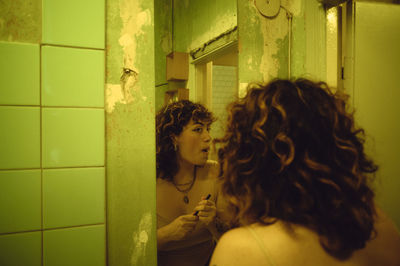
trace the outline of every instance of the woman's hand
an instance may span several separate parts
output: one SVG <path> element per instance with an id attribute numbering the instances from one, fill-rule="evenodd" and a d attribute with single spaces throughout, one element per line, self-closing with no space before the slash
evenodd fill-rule
<path id="1" fill-rule="evenodd" d="M 195 228 L 200 218 L 192 214 L 187 214 L 189 215 L 183 215 L 178 217 L 169 224 L 158 230 L 162 230 L 161 232 L 171 240 L 174 241 L 178 241 L 186 238 Z"/>
<path id="2" fill-rule="evenodd" d="M 198 211 L 197 216 L 199 217 L 199 221 L 204 224 L 207 228 L 214 227 L 215 227 L 216 207 L 214 202 L 210 200 L 206 200 L 206 198 L 202 196 L 202 199 L 195 208 L 194 211 Z"/>

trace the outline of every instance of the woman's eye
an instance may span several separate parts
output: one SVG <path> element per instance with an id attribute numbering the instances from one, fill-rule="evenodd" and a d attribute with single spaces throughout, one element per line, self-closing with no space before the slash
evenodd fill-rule
<path id="1" fill-rule="evenodd" d="M 198 128 L 196 128 L 192 131 L 198 132 L 202 132 L 202 128 L 200 127 Z"/>

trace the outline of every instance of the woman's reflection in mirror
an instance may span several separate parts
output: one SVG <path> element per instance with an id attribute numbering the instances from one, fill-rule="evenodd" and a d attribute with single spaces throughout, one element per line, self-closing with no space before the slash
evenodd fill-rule
<path id="1" fill-rule="evenodd" d="M 157 234 L 158 266 L 168 265 L 177 266 L 181 265 L 192 266 L 202 266 L 207 265 L 221 232 L 217 228 L 216 216 L 218 215 L 218 187 L 217 182 L 220 170 L 219 164 L 214 161 L 208 160 L 211 146 L 210 126 L 215 120 L 213 114 L 200 104 L 185 100 L 171 103 L 161 109 L 156 116 L 156 154 L 157 176 Z"/>
<path id="2" fill-rule="evenodd" d="M 227 266 L 244 265 L 346 265 L 350 266 L 389 265 L 400 265 L 400 236 L 393 223 L 375 204 L 373 191 L 370 184 L 377 169 L 376 163 L 366 156 L 364 149 L 364 131 L 355 125 L 353 114 L 348 112 L 347 96 L 340 92 L 333 93 L 325 83 L 316 83 L 309 80 L 301 79 L 295 81 L 283 80 L 275 80 L 267 84 L 252 84 L 246 96 L 230 105 L 227 129 L 224 138 L 220 140 L 222 147 L 220 151 L 223 172 L 222 193 L 234 208 L 236 217 L 241 226 L 225 233 L 218 243 L 209 265 Z"/>

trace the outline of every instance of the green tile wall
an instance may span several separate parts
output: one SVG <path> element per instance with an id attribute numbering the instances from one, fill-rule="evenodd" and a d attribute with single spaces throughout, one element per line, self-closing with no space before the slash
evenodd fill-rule
<path id="1" fill-rule="evenodd" d="M 67 1 L 39 0 L 4 0 L 0 6 L 0 10 L 13 11 L 4 16 L 5 30 L 0 21 L 0 244 L 0 265 L 5 266 L 106 265 L 105 248 L 105 139 L 104 98 L 105 62 L 105 0 L 71 0 Z"/>
<path id="2" fill-rule="evenodd" d="M 60 167 L 95 166 L 104 166 L 104 109 L 68 108 L 42 108 L 42 137 L 43 167 L 47 168 Z"/>
<path id="3" fill-rule="evenodd" d="M 40 78 L 39 73 L 40 47 L 36 44 L 30 44 L 14 43 L 0 42 L 0 104 L 19 105 L 40 105 Z"/>
<path id="4" fill-rule="evenodd" d="M 41 266 L 42 255 L 41 246 L 42 241 L 41 236 L 41 232 L 32 232 L 28 233 L 24 233 L 7 235 L 0 235 L 0 265 L 9 266 Z"/>
<path id="5" fill-rule="evenodd" d="M 95 107 L 104 107 L 104 52 L 99 50 L 82 49 L 48 46 L 42 46 L 42 104 L 45 106 L 72 106 Z"/>
<path id="6" fill-rule="evenodd" d="M 0 212 L 1 216 L 0 223 L 0 233 L 36 230 L 40 230 L 41 226 L 41 206 L 40 183 L 40 170 L 19 170 L 15 171 L 0 171 Z"/>
<path id="7" fill-rule="evenodd" d="M 49 228 L 73 226 L 87 224 L 104 223 L 105 218 L 104 215 L 105 202 L 104 179 L 105 172 L 103 167 L 99 168 L 87 168 L 61 169 L 43 170 L 43 196 L 44 228 Z"/>
<path id="8" fill-rule="evenodd" d="M 62 229 L 45 231 L 43 238 L 44 266 L 51 266 L 55 265 L 60 266 L 105 266 L 105 230 L 104 225 L 99 225 L 97 226 L 93 226 Z"/>
<path id="9" fill-rule="evenodd" d="M 0 133 L 0 169 L 33 168 L 40 168 L 40 108 L 36 107 L 0 106 Z"/>
<path id="10" fill-rule="evenodd" d="M 96 48 L 104 49 L 105 35 L 104 31 L 105 27 L 105 0 L 71 0 L 65 1 L 43 0 L 42 3 L 43 30 L 42 35 L 42 42 L 48 44 Z"/>

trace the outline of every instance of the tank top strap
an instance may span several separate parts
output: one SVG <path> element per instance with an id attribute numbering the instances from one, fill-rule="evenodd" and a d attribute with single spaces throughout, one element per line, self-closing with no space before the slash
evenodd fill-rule
<path id="1" fill-rule="evenodd" d="M 246 226 L 246 227 L 251 234 L 253 236 L 265 257 L 267 261 L 268 265 L 272 266 L 276 266 L 276 265 L 272 259 L 268 251 L 268 250 L 263 243 L 255 231 L 251 226 Z"/>

